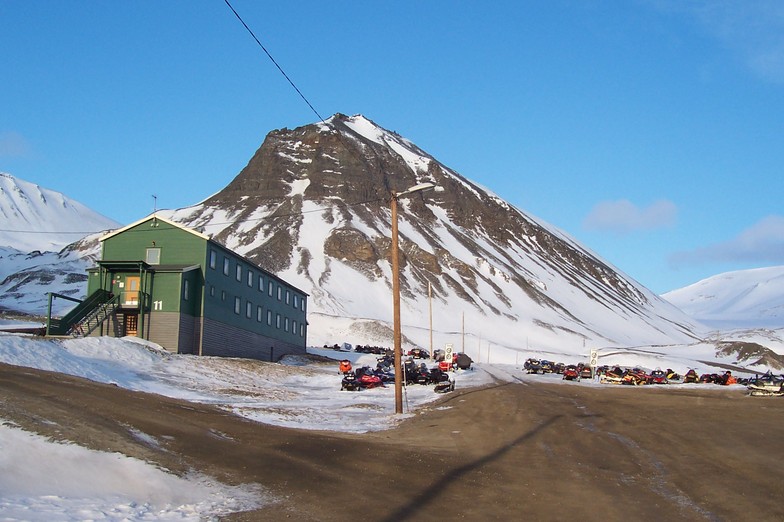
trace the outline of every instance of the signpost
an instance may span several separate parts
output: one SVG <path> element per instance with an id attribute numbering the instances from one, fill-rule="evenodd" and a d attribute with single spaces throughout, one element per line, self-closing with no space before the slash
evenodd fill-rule
<path id="1" fill-rule="evenodd" d="M 598 365 L 598 353 L 596 349 L 591 349 L 589 356 L 589 365 L 591 368 L 591 374 L 593 378 L 596 374 L 596 368 Z"/>
<path id="2" fill-rule="evenodd" d="M 452 363 L 454 350 L 453 349 L 453 344 L 449 343 L 448 343 L 446 344 L 445 345 L 445 353 L 444 360 L 450 364 L 450 368 Z"/>

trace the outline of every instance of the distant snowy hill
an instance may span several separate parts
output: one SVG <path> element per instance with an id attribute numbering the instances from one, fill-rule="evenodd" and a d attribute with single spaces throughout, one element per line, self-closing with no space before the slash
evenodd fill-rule
<path id="1" fill-rule="evenodd" d="M 0 228 L 0 247 L 10 247 L 22 253 L 37 251 L 44 252 L 49 251 L 58 252 L 64 247 L 92 233 L 115 228 L 121 226 L 116 222 L 99 214 L 80 203 L 60 193 L 17 178 L 9 174 L 0 172 L 0 217 L 2 217 Z"/>
<path id="2" fill-rule="evenodd" d="M 666 293 L 662 297 L 702 323 L 715 328 L 784 328 L 784 266 L 771 267 L 729 272 L 710 277 L 683 288 Z"/>
<path id="3" fill-rule="evenodd" d="M 45 314 L 48 300 L 47 292 L 55 292 L 81 300 L 86 291 L 86 269 L 94 265 L 99 253 L 97 239 L 104 231 L 116 228 L 120 225 L 62 194 L 39 186 L 4 173 L 0 173 L 0 272 L 0 311 L 39 315 Z M 60 299 L 53 302 L 53 309 L 57 314 L 73 306 L 73 302 Z"/>

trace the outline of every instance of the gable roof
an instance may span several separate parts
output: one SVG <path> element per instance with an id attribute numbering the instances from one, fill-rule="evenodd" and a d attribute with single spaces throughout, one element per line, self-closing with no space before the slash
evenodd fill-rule
<path id="1" fill-rule="evenodd" d="M 163 222 L 169 225 L 190 233 L 204 240 L 210 240 L 210 237 L 202 233 L 184 226 L 183 225 L 162 217 L 155 214 L 151 214 L 135 222 L 114 231 L 100 238 L 99 241 L 104 241 L 130 229 L 146 222 L 154 220 Z"/>

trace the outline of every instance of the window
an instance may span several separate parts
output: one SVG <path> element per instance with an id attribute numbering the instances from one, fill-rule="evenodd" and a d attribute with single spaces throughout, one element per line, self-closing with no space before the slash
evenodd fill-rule
<path id="1" fill-rule="evenodd" d="M 237 281 L 241 281 L 242 277 L 242 266 L 238 263 L 236 267 L 236 279 Z"/>
<path id="2" fill-rule="evenodd" d="M 249 270 L 247 276 L 247 283 L 249 287 L 252 287 L 253 285 L 253 272 Z"/>
<path id="3" fill-rule="evenodd" d="M 147 263 L 152 265 L 156 265 L 160 264 L 161 254 L 161 248 L 146 248 L 146 257 L 145 259 Z"/>
<path id="4" fill-rule="evenodd" d="M 226 294 L 225 290 L 221 292 L 221 301 L 226 301 Z"/>
<path id="5" fill-rule="evenodd" d="M 267 313 L 267 325 L 271 326 L 272 324 L 272 311 L 268 310 Z"/>
<path id="6" fill-rule="evenodd" d="M 289 318 L 287 317 L 285 318 L 284 319 L 284 331 L 288 332 L 289 330 Z"/>
<path id="7" fill-rule="evenodd" d="M 224 275 L 228 276 L 229 275 L 229 271 L 230 265 L 229 259 L 224 257 L 223 264 L 223 271 Z"/>
<path id="8" fill-rule="evenodd" d="M 277 291 L 277 300 L 280 301 L 282 300 L 282 287 L 279 285 L 278 284 Z"/>
<path id="9" fill-rule="evenodd" d="M 299 307 L 298 300 L 299 296 L 295 294 L 293 297 L 293 306 L 295 309 Z"/>
<path id="10" fill-rule="evenodd" d="M 187 301 L 189 298 L 189 282 L 187 279 L 183 281 L 183 300 Z"/>
<path id="11" fill-rule="evenodd" d="M 285 303 L 288 305 L 290 302 L 290 291 L 288 290 L 286 290 L 285 296 Z"/>
<path id="12" fill-rule="evenodd" d="M 292 326 L 291 331 L 292 333 L 296 333 L 297 331 L 297 322 L 296 320 L 292 320 Z"/>
<path id="13" fill-rule="evenodd" d="M 300 302 L 300 310 L 304 312 L 305 310 L 305 298 L 302 298 Z"/>
<path id="14" fill-rule="evenodd" d="M 250 319 L 252 316 L 252 303 L 249 301 L 247 301 L 246 304 L 246 318 Z"/>
<path id="15" fill-rule="evenodd" d="M 217 255 L 215 251 L 214 250 L 210 250 L 209 257 L 209 266 L 211 269 L 215 269 L 216 265 L 216 261 Z"/>
<path id="16" fill-rule="evenodd" d="M 264 291 L 264 280 L 262 276 L 260 275 L 258 278 L 258 290 L 262 292 Z"/>
<path id="17" fill-rule="evenodd" d="M 276 314 L 276 328 L 279 329 L 281 328 L 281 318 L 280 314 Z"/>
<path id="18" fill-rule="evenodd" d="M 271 298 L 273 295 L 273 281 L 269 280 L 271 281 L 268 281 L 268 294 Z"/>
<path id="19" fill-rule="evenodd" d="M 302 323 L 300 323 L 299 332 L 300 337 L 304 337 L 304 324 Z"/>
<path id="20" fill-rule="evenodd" d="M 215 289 L 214 285 L 210 285 L 210 296 L 213 297 L 215 296 Z"/>
<path id="21" fill-rule="evenodd" d="M 241 298 L 239 297 L 235 297 L 234 312 L 235 314 L 239 315 L 241 310 Z"/>
<path id="22" fill-rule="evenodd" d="M 263 318 L 263 313 L 262 306 L 258 305 L 260 306 L 257 306 L 257 311 L 256 318 L 257 322 L 262 322 Z"/>

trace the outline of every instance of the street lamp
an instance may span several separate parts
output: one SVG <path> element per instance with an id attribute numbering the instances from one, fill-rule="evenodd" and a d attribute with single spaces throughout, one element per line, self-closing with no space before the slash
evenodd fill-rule
<path id="1" fill-rule="evenodd" d="M 395 411 L 397 415 L 403 413 L 402 392 L 402 359 L 401 336 L 399 270 L 398 251 L 398 229 L 397 202 L 399 198 L 418 192 L 432 189 L 436 186 L 431 183 L 423 183 L 411 187 L 404 191 L 397 193 L 393 192 L 391 199 L 392 235 L 392 259 L 393 299 L 393 328 L 394 350 L 395 382 Z"/>

